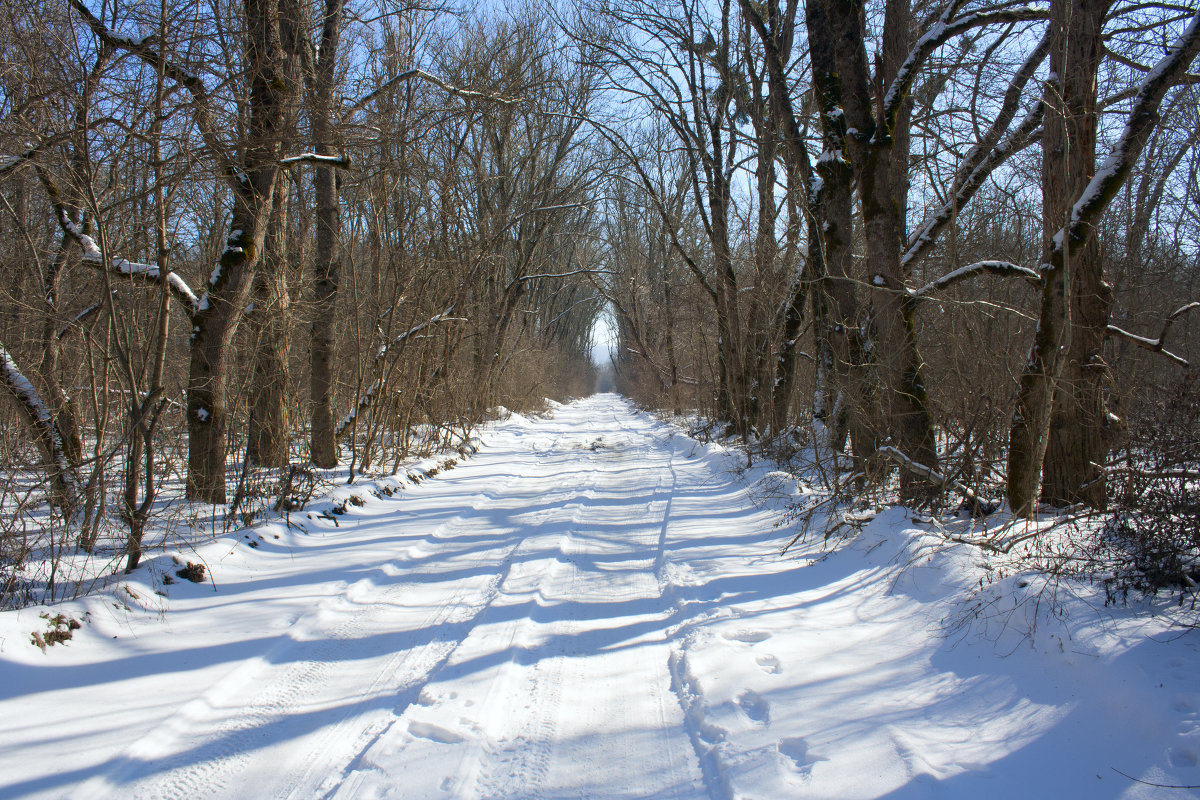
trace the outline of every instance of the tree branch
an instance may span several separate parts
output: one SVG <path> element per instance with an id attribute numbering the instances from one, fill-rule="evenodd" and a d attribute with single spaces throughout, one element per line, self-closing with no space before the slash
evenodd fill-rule
<path id="1" fill-rule="evenodd" d="M 1097 171 L 1072 208 L 1069 223 L 1054 236 L 1051 258 L 1055 264 L 1061 263 L 1069 246 L 1071 252 L 1078 252 L 1089 237 L 1093 226 L 1127 178 L 1159 119 L 1158 108 L 1165 94 L 1186 71 L 1200 50 L 1200 13 L 1197 13 L 1164 58 L 1155 65 L 1141 85 L 1123 132 L 1104 163 Z"/>
<path id="2" fill-rule="evenodd" d="M 1187 360 L 1165 349 L 1165 338 L 1177 318 L 1194 309 L 1200 308 L 1200 302 L 1191 302 L 1175 310 L 1164 321 L 1163 326 L 1157 339 L 1152 339 L 1131 333 L 1111 324 L 1107 325 L 1108 333 L 1125 339 L 1143 348 L 1159 353 L 1186 368 L 1190 366 Z"/>
<path id="3" fill-rule="evenodd" d="M 967 502 L 973 515 L 983 515 L 990 512 L 986 503 L 983 502 L 973 490 L 956 480 L 948 478 L 941 473 L 925 465 L 915 461 L 894 446 L 887 445 L 880 447 L 874 454 L 894 462 L 901 467 L 919 475 L 935 484 L 939 487 L 952 489 L 961 495 Z"/>
<path id="4" fill-rule="evenodd" d="M 961 0 L 957 0 L 950 4 L 940 18 L 918 41 L 898 71 L 884 98 L 881 120 L 885 137 L 891 135 L 903 103 L 909 92 L 919 70 L 934 51 L 953 38 L 973 28 L 1002 23 L 1027 22 L 1047 19 L 1048 11 L 1028 7 L 986 12 L 973 13 L 952 22 L 948 20 L 961 4 Z"/>
<path id="5" fill-rule="evenodd" d="M 908 292 L 913 297 L 924 297 L 936 291 L 941 291 L 957 283 L 986 272 L 1004 277 L 1021 277 L 1037 285 L 1041 285 L 1042 277 L 1038 271 L 1007 262 L 990 260 L 977 262 L 958 268 L 918 289 Z"/>
<path id="6" fill-rule="evenodd" d="M 373 371 L 378 370 L 380 363 L 393 347 L 431 326 L 443 322 L 466 321 L 462 318 L 449 317 L 455 306 L 451 305 L 442 312 L 400 334 L 388 342 L 380 346 L 372 363 Z M 336 425 L 333 436 L 336 442 L 352 426 L 359 414 L 371 405 L 383 384 L 383 378 L 379 376 L 358 399 L 354 408 Z"/>
<path id="7" fill-rule="evenodd" d="M 389 79 L 376 89 L 363 96 L 345 108 L 345 113 L 350 114 L 362 109 L 376 98 L 396 85 L 414 79 L 420 79 L 432 84 L 451 94 L 466 98 L 480 99 L 500 103 L 504 105 L 515 105 L 521 102 L 520 98 L 506 98 L 502 96 L 457 87 L 419 68 L 412 68 Z"/>
<path id="8" fill-rule="evenodd" d="M 279 163 L 284 166 L 290 166 L 309 163 L 330 167 L 336 167 L 348 170 L 352 168 L 352 159 L 347 155 L 334 156 L 308 152 L 289 157 L 282 158 Z"/>
<path id="9" fill-rule="evenodd" d="M 908 269 L 930 249 L 941 231 L 971 199 L 992 172 L 1013 154 L 1034 140 L 1034 134 L 1041 124 L 1043 116 L 1043 104 L 1038 102 L 1012 132 L 1001 142 L 1001 137 L 1014 118 L 1024 89 L 1048 54 L 1051 38 L 1048 30 L 1038 45 L 1014 75 L 1007 88 L 1001 108 L 989 129 L 963 159 L 959 166 L 947 202 L 922 222 L 907 243 L 900 262 Z"/>
<path id="10" fill-rule="evenodd" d="M 78 224 L 72 221 L 66 209 L 55 197 L 53 201 L 57 222 L 66 235 L 80 246 L 84 263 L 108 272 L 157 285 L 165 283 L 190 317 L 200 310 L 201 300 L 177 273 L 169 270 L 164 276 L 158 265 L 132 262 L 122 258 L 106 258 L 92 237 L 82 232 Z"/>
<path id="11" fill-rule="evenodd" d="M 111 30 L 89 10 L 82 0 L 68 0 L 69 4 L 73 7 L 99 40 L 107 46 L 133 54 L 156 71 L 161 71 L 165 77 L 184 88 L 192 96 L 196 122 L 202 137 L 214 156 L 220 160 L 231 178 L 236 180 L 238 175 L 219 138 L 210 117 L 211 103 L 207 88 L 197 75 L 168 59 L 165 54 L 151 46 L 152 37 L 129 37 L 118 34 Z"/>
<path id="12" fill-rule="evenodd" d="M 50 409 L 4 347 L 0 343 L 0 383 L 11 397 L 16 401 L 24 417 L 31 428 L 40 447 L 51 482 L 53 501 L 68 516 L 77 508 L 79 493 L 77 476 L 64 447 L 62 438 L 54 422 Z"/>

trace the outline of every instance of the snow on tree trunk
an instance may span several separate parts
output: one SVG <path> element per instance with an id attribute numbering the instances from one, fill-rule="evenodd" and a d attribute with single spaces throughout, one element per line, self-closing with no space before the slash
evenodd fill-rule
<path id="1" fill-rule="evenodd" d="M 15 400 L 21 413 L 37 440 L 50 483 L 50 502 L 68 517 L 76 509 L 79 497 L 77 478 L 70 459 L 52 417 L 51 410 L 5 348 L 0 344 L 0 380 L 10 396 Z"/>

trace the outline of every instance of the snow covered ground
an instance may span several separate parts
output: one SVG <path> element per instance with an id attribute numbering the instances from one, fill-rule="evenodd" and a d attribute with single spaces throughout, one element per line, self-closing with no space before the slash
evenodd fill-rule
<path id="1" fill-rule="evenodd" d="M 740 458 L 693 441 L 613 395 L 597 395 L 535 420 L 514 417 L 488 431 L 479 453 L 415 486 L 402 476 L 345 488 L 303 512 L 177 556 L 207 563 L 209 581 L 163 580 L 179 566 L 160 556 L 109 593 L 55 606 L 0 614 L 0 797 L 226 798 L 1127 798 L 1196 796 L 1200 781 L 1200 634 L 1172 632 L 1160 615 L 1103 608 L 1091 590 L 1014 575 L 988 582 L 980 550 L 921 531 L 898 509 L 883 513 L 836 551 L 808 541 L 781 557 L 780 502 L 796 486 L 760 468 L 739 473 Z M 29 639 L 50 627 L 42 613 L 84 620 L 70 641 L 38 649 Z"/>

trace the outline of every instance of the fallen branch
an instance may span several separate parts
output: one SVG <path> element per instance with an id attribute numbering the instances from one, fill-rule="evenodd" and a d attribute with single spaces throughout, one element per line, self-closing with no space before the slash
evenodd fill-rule
<path id="1" fill-rule="evenodd" d="M 915 461 L 894 446 L 884 445 L 875 451 L 875 456 L 882 457 L 896 463 L 900 466 L 932 482 L 943 489 L 951 489 L 964 497 L 973 516 L 984 516 L 992 510 L 974 491 L 957 480 L 946 477 L 941 473 L 925 465 Z"/>

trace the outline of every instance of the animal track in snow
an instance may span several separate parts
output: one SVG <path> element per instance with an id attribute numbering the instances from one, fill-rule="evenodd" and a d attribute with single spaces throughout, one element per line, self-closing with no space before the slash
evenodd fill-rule
<path id="1" fill-rule="evenodd" d="M 761 642 L 771 638 L 772 634 L 764 631 L 741 630 L 733 632 L 721 634 L 726 640 L 737 641 L 751 644 Z"/>

